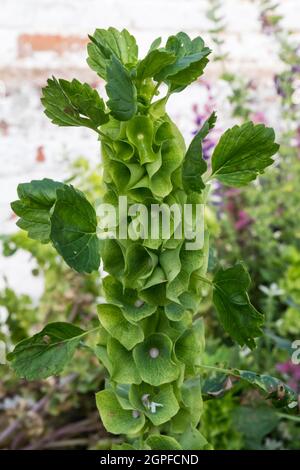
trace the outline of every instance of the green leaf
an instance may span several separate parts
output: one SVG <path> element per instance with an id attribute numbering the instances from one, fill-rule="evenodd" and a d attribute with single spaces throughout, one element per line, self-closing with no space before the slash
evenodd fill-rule
<path id="1" fill-rule="evenodd" d="M 136 344 L 141 342 L 144 338 L 144 334 L 141 326 L 128 322 L 124 317 L 120 308 L 114 305 L 110 304 L 99 304 L 98 307 L 98 313 L 101 324 L 110 334 L 114 338 L 118 340 L 127 350 L 131 350 Z"/>
<path id="2" fill-rule="evenodd" d="M 34 180 L 28 183 L 19 184 L 17 189 L 18 195 L 20 199 L 11 203 L 11 206 L 16 215 L 20 217 L 17 223 L 18 227 L 27 231 L 30 238 L 41 241 L 43 243 L 49 242 L 50 236 L 50 212 L 56 200 L 56 193 L 57 189 L 65 187 L 63 183 L 57 182 L 50 179 L 44 179 L 42 180 Z"/>
<path id="3" fill-rule="evenodd" d="M 104 103 L 97 91 L 93 89 L 86 83 L 83 84 L 75 79 L 71 82 L 53 77 L 47 81 L 48 85 L 43 88 L 43 94 L 41 101 L 45 108 L 45 113 L 51 120 L 55 124 L 62 126 L 84 126 L 96 130 L 101 125 L 107 122 L 109 118 L 105 111 Z"/>
<path id="4" fill-rule="evenodd" d="M 173 438 L 168 436 L 160 435 L 152 435 L 147 438 L 146 442 L 147 446 L 148 444 L 152 450 L 182 450 L 182 448 L 178 442 Z"/>
<path id="5" fill-rule="evenodd" d="M 65 186 L 61 189 L 57 189 L 57 200 L 51 218 L 51 230 L 50 237 L 57 251 L 64 259 L 69 266 L 79 272 L 90 272 L 98 270 L 100 264 L 99 241 L 96 233 L 97 225 L 97 220 L 95 211 L 93 207 L 81 192 L 70 186 Z"/>
<path id="6" fill-rule="evenodd" d="M 136 434 L 143 428 L 145 421 L 144 415 L 135 410 L 124 410 L 121 406 L 115 394 L 112 390 L 104 390 L 96 394 L 96 403 L 103 423 L 107 431 L 113 434 Z"/>
<path id="7" fill-rule="evenodd" d="M 280 419 L 276 411 L 268 406 L 251 407 L 249 406 L 240 406 L 234 410 L 233 417 L 233 423 L 238 432 L 245 436 L 247 448 L 254 449 L 260 448 L 262 439 L 276 427 Z"/>
<path id="8" fill-rule="evenodd" d="M 130 388 L 129 399 L 132 406 L 140 411 L 147 416 L 154 426 L 159 426 L 169 421 L 172 417 L 176 415 L 179 409 L 179 405 L 174 393 L 172 385 L 169 384 L 160 386 L 159 389 L 154 388 L 147 384 L 143 383 L 140 385 L 134 385 Z"/>
<path id="9" fill-rule="evenodd" d="M 148 77 L 153 77 L 160 72 L 162 68 L 172 63 L 176 60 L 176 56 L 172 51 L 168 51 L 163 49 L 155 49 L 150 51 L 144 59 L 139 62 L 137 69 L 137 76 L 138 80 L 143 80 Z"/>
<path id="10" fill-rule="evenodd" d="M 194 374 L 195 368 L 201 364 L 201 359 L 204 351 L 205 343 L 204 328 L 204 324 L 203 320 L 199 318 L 193 324 L 192 328 L 186 329 L 182 335 L 178 338 L 175 344 L 175 352 L 177 359 L 185 364 L 187 374 Z"/>
<path id="11" fill-rule="evenodd" d="M 109 99 L 107 103 L 113 117 L 121 121 L 125 121 L 130 120 L 137 111 L 137 92 L 129 73 L 119 60 L 113 55 L 107 69 L 107 82 L 106 89 Z"/>
<path id="12" fill-rule="evenodd" d="M 7 356 L 11 363 L 12 367 L 18 376 L 30 380 L 37 380 L 46 378 L 52 375 L 58 375 L 72 358 L 76 348 L 79 344 L 82 337 L 86 332 L 79 328 L 71 324 L 62 322 L 49 323 L 42 331 L 29 338 L 25 339 L 16 345 L 15 349 Z"/>
<path id="13" fill-rule="evenodd" d="M 87 62 L 91 69 L 97 72 L 100 77 L 106 80 L 107 76 L 106 71 L 107 67 L 112 56 L 117 57 L 123 65 L 130 67 L 137 63 L 138 55 L 138 48 L 134 37 L 125 29 L 119 31 L 111 27 L 106 30 L 104 29 L 96 29 L 93 36 L 89 36 L 92 42 L 88 44 L 88 57 Z"/>
<path id="14" fill-rule="evenodd" d="M 223 395 L 226 391 L 232 387 L 231 376 L 240 378 L 244 381 L 263 393 L 267 399 L 271 399 L 274 405 L 279 408 L 288 406 L 290 408 L 297 410 L 298 397 L 297 392 L 277 378 L 266 374 L 261 375 L 251 371 L 236 369 L 223 369 L 219 367 L 210 366 L 210 368 L 213 373 L 212 379 L 206 379 L 203 384 L 202 391 L 203 396 L 207 399 Z"/>
<path id="15" fill-rule="evenodd" d="M 111 364 L 111 369 L 110 373 L 112 380 L 118 383 L 125 384 L 137 384 L 141 383 L 141 379 L 134 361 L 131 352 L 124 348 L 121 343 L 115 339 L 110 337 L 108 341 L 107 348 L 108 356 L 110 360 Z"/>
<path id="16" fill-rule="evenodd" d="M 159 48 L 159 47 L 161 43 L 162 39 L 163 38 L 159 37 L 157 38 L 151 43 L 148 53 L 149 53 L 154 50 L 158 48 Z"/>
<path id="17" fill-rule="evenodd" d="M 211 450 L 212 448 L 210 444 L 208 443 L 206 439 L 197 429 L 191 426 L 180 436 L 179 441 L 181 445 L 184 450 Z"/>
<path id="18" fill-rule="evenodd" d="M 293 404 L 297 404 L 298 397 L 296 392 L 291 388 L 280 380 L 278 378 L 267 375 L 260 375 L 255 373 L 251 371 L 241 370 L 234 369 L 234 375 L 239 375 L 241 379 L 247 382 L 264 393 L 268 399 L 272 399 L 273 404 L 278 407 L 284 407 Z"/>
<path id="19" fill-rule="evenodd" d="M 187 194 L 194 192 L 200 193 L 205 187 L 205 185 L 202 179 L 202 175 L 206 172 L 207 168 L 207 164 L 202 156 L 202 147 L 201 143 L 208 133 L 214 126 L 217 118 L 214 111 L 210 116 L 205 122 L 202 127 L 193 139 L 187 151 L 183 162 L 182 171 L 182 180 L 183 186 Z"/>
<path id="20" fill-rule="evenodd" d="M 159 82 L 164 81 L 169 85 L 171 93 L 172 92 L 181 90 L 201 76 L 205 67 L 208 62 L 207 56 L 210 54 L 211 50 L 204 45 L 204 41 L 199 37 L 191 40 L 186 33 L 181 32 L 174 36 L 169 37 L 166 46 L 166 50 L 172 52 L 176 55 L 176 61 L 170 65 L 166 65 L 161 71 L 154 76 L 154 79 Z"/>
<path id="21" fill-rule="evenodd" d="M 255 347 L 255 343 L 254 338 L 261 336 L 262 332 L 261 327 L 263 323 L 263 315 L 254 308 L 250 301 L 247 293 L 251 281 L 248 273 L 243 265 L 240 263 L 232 267 L 224 270 L 220 269 L 216 274 L 213 281 L 213 302 L 217 310 L 221 324 L 227 333 L 242 346 L 246 345 L 252 349 Z"/>
<path id="22" fill-rule="evenodd" d="M 154 386 L 158 386 L 167 383 L 172 382 L 178 378 L 180 372 L 180 368 L 171 358 L 173 344 L 168 336 L 160 333 L 155 333 L 146 338 L 143 343 L 136 346 L 133 352 L 133 356 L 139 372 L 143 381 Z"/>
<path id="23" fill-rule="evenodd" d="M 251 121 L 240 126 L 235 126 L 224 133 L 214 151 L 212 158 L 212 177 L 216 178 L 221 182 L 226 185 L 237 187 L 243 186 L 256 178 L 258 174 L 263 173 L 266 167 L 273 163 L 272 156 L 279 150 L 279 145 L 274 142 L 275 138 L 274 129 L 266 127 L 262 124 L 254 125 Z"/>

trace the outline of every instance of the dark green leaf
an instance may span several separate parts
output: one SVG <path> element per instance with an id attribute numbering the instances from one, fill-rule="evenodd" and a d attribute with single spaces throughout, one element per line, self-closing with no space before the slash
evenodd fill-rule
<path id="1" fill-rule="evenodd" d="M 240 263 L 232 267 L 224 270 L 220 269 L 216 274 L 213 281 L 213 301 L 219 315 L 220 321 L 224 329 L 229 333 L 232 338 L 238 342 L 241 346 L 246 345 L 252 349 L 255 347 L 255 343 L 254 338 L 261 336 L 262 332 L 261 327 L 263 323 L 263 315 L 254 308 L 249 299 L 247 291 L 251 281 L 248 273 L 243 265 Z"/>
<path id="2" fill-rule="evenodd" d="M 176 60 L 176 56 L 173 52 L 162 49 L 155 49 L 150 51 L 146 57 L 138 63 L 137 72 L 137 77 L 139 80 L 143 80 L 148 77 L 154 77 L 158 73 L 159 73 L 161 69 L 167 65 L 172 63 Z"/>
<path id="3" fill-rule="evenodd" d="M 138 57 L 138 48 L 134 37 L 124 28 L 121 32 L 111 27 L 106 30 L 104 29 L 96 29 L 93 36 L 89 36 L 92 42 L 88 44 L 88 54 L 89 56 L 87 60 L 88 65 L 102 78 L 106 80 L 107 76 L 107 67 L 112 56 L 117 57 L 124 66 L 131 66 L 136 64 Z"/>
<path id="4" fill-rule="evenodd" d="M 224 133 L 214 151 L 212 158 L 212 177 L 216 178 L 224 184 L 236 187 L 243 186 L 256 178 L 258 174 L 263 173 L 266 167 L 273 163 L 272 156 L 279 150 L 279 145 L 274 142 L 275 136 L 273 129 L 266 127 L 262 124 L 254 125 L 251 121 L 240 126 L 235 126 Z"/>
<path id="5" fill-rule="evenodd" d="M 191 40 L 187 34 L 181 32 L 174 36 L 169 37 L 166 46 L 166 50 L 174 53 L 177 58 L 175 62 L 165 67 L 153 77 L 157 81 L 165 81 L 169 86 L 171 91 L 179 91 L 197 79 L 202 74 L 205 67 L 208 62 L 207 56 L 211 52 L 209 48 L 205 47 L 203 40 L 199 37 Z"/>
<path id="6" fill-rule="evenodd" d="M 89 273 L 98 269 L 100 264 L 99 243 L 96 232 L 97 226 L 97 220 L 95 211 L 93 207 L 81 192 L 70 186 L 65 186 L 61 189 L 57 189 L 57 200 L 51 218 L 51 232 L 50 237 L 57 251 L 64 259 L 69 266 L 79 272 L 85 272 Z"/>
<path id="7" fill-rule="evenodd" d="M 62 322 L 58 322 L 49 324 L 39 333 L 18 343 L 13 351 L 8 356 L 13 368 L 18 376 L 30 380 L 44 379 L 50 376 L 59 374 L 71 359 L 82 337 L 86 332 L 79 328 L 71 324 Z"/>
<path id="8" fill-rule="evenodd" d="M 247 382 L 264 393 L 268 399 L 272 399 L 273 404 L 278 407 L 283 407 L 291 405 L 295 405 L 297 410 L 298 397 L 296 392 L 287 385 L 277 378 L 267 375 L 260 375 L 250 371 L 233 369 L 234 375 L 238 375 L 241 379 Z"/>
<path id="9" fill-rule="evenodd" d="M 109 100 L 107 103 L 113 116 L 120 121 L 126 121 L 132 118 L 137 110 L 137 92 L 129 73 L 119 60 L 113 55 L 107 69 L 107 82 L 106 89 Z"/>
<path id="10" fill-rule="evenodd" d="M 13 210 L 20 218 L 17 223 L 20 228 L 27 231 L 30 238 L 41 241 L 43 243 L 49 242 L 50 232 L 50 212 L 56 200 L 56 190 L 64 187 L 63 183 L 57 182 L 50 179 L 44 179 L 42 180 L 34 180 L 28 183 L 19 184 L 17 189 L 19 198 L 19 200 L 12 202 L 11 206 Z"/>
<path id="11" fill-rule="evenodd" d="M 55 124 L 62 126 L 84 126 L 96 130 L 101 125 L 107 122 L 109 118 L 105 111 L 104 102 L 99 96 L 98 92 L 85 83 L 83 84 L 75 79 L 71 82 L 61 79 L 58 80 L 54 78 L 48 80 L 48 84 L 43 90 L 43 95 L 41 100 L 45 108 L 45 113 L 51 120 Z"/>
<path id="12" fill-rule="evenodd" d="M 205 161 L 202 156 L 202 140 L 206 137 L 208 133 L 214 126 L 217 118 L 214 111 L 210 116 L 205 122 L 202 127 L 193 139 L 187 151 L 183 162 L 182 171 L 182 180 L 183 186 L 185 190 L 188 194 L 194 192 L 200 193 L 205 187 L 204 183 L 201 176 L 205 173 L 207 169 L 207 165 Z"/>
<path id="13" fill-rule="evenodd" d="M 245 406 L 240 406 L 234 410 L 233 419 L 233 423 L 238 432 L 242 433 L 245 437 L 247 448 L 255 449 L 260 448 L 262 439 L 268 434 L 277 426 L 279 419 L 277 411 L 268 406 L 253 407 Z"/>

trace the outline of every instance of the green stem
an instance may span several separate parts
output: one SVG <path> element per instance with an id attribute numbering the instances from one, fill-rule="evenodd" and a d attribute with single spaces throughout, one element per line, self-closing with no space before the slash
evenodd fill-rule
<path id="1" fill-rule="evenodd" d="M 240 378 L 240 375 L 237 374 L 232 371 L 234 370 L 219 367 L 206 365 L 200 364 L 202 365 L 197 366 L 197 367 L 206 369 L 214 371 L 223 373 L 234 376 Z"/>
<path id="2" fill-rule="evenodd" d="M 282 413 L 276 413 L 278 417 L 292 421 L 296 422 L 300 422 L 300 417 L 291 415 L 289 415 Z"/>

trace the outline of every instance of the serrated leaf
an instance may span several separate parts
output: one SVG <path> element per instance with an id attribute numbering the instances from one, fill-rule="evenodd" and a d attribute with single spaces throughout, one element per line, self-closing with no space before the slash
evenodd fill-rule
<path id="1" fill-rule="evenodd" d="M 124 66 L 131 66 L 136 64 L 138 57 L 138 48 L 134 37 L 125 29 L 119 31 L 116 29 L 111 27 L 106 30 L 104 29 L 96 29 L 93 36 L 89 36 L 92 42 L 88 44 L 88 57 L 87 62 L 91 69 L 97 72 L 100 77 L 106 80 L 107 76 L 106 71 L 109 62 L 112 56 L 117 57 Z"/>
<path id="2" fill-rule="evenodd" d="M 103 423 L 108 432 L 115 434 L 136 434 L 141 430 L 145 423 L 145 419 L 142 413 L 139 413 L 135 410 L 124 410 L 121 406 L 115 394 L 112 390 L 104 390 L 96 394 L 96 403 Z"/>
<path id="3" fill-rule="evenodd" d="M 153 77 L 157 82 L 164 81 L 168 84 L 172 92 L 181 90 L 201 76 L 205 67 L 208 62 L 207 57 L 211 52 L 209 48 L 205 47 L 203 40 L 199 37 L 191 40 L 187 34 L 181 32 L 174 36 L 169 37 L 166 46 L 166 50 L 172 52 L 176 55 L 176 61 L 173 63 L 165 67 Z"/>
<path id="4" fill-rule="evenodd" d="M 251 371 L 241 370 L 234 369 L 234 375 L 239 375 L 241 379 L 242 379 L 261 391 L 265 394 L 267 398 L 271 399 L 274 405 L 278 407 L 284 407 L 294 403 L 297 404 L 298 397 L 296 392 L 290 387 L 284 383 L 279 379 L 275 377 L 263 374 L 264 375 L 257 374 Z"/>
<path id="5" fill-rule="evenodd" d="M 16 215 L 20 217 L 17 223 L 18 227 L 27 231 L 30 238 L 41 241 L 43 243 L 49 242 L 50 232 L 50 212 L 56 200 L 56 190 L 64 187 L 64 184 L 50 179 L 44 179 L 42 180 L 34 180 L 29 183 L 23 183 L 18 185 L 17 193 L 20 199 L 11 203 L 11 206 Z"/>
<path id="6" fill-rule="evenodd" d="M 272 156 L 279 150 L 279 145 L 274 142 L 275 138 L 274 129 L 266 127 L 262 124 L 254 125 L 251 121 L 240 126 L 236 126 L 226 131 L 220 139 L 212 155 L 212 177 L 216 178 L 224 184 L 236 187 L 243 186 L 256 178 L 260 174 L 264 172 L 265 168 L 273 163 Z"/>
<path id="7" fill-rule="evenodd" d="M 29 338 L 25 339 L 16 345 L 15 349 L 8 356 L 12 366 L 18 376 L 30 380 L 37 380 L 46 378 L 52 375 L 57 375 L 63 370 L 65 366 L 72 358 L 76 348 L 79 344 L 81 338 L 86 332 L 74 325 L 62 322 L 49 323 L 42 331 Z"/>
<path id="8" fill-rule="evenodd" d="M 194 192 L 200 193 L 205 187 L 205 185 L 202 179 L 202 175 L 207 171 L 207 164 L 203 158 L 202 153 L 202 142 L 209 132 L 214 126 L 217 118 L 215 112 L 213 112 L 193 139 L 185 155 L 182 168 L 182 180 L 183 186 L 187 194 Z"/>
<path id="9" fill-rule="evenodd" d="M 152 49 L 147 55 L 144 59 L 139 62 L 137 69 L 137 78 L 141 81 L 148 77 L 153 77 L 160 72 L 162 68 L 172 63 L 176 60 L 176 56 L 172 51 L 168 51 L 163 49 Z"/>
<path id="10" fill-rule="evenodd" d="M 178 442 L 173 437 L 161 435 L 151 435 L 146 439 L 146 443 L 149 447 L 150 445 L 151 450 L 182 450 L 182 448 Z"/>
<path id="11" fill-rule="evenodd" d="M 221 397 L 228 389 L 232 388 L 231 376 L 239 378 L 261 392 L 267 399 L 271 399 L 274 405 L 279 408 L 288 406 L 297 410 L 298 397 L 297 392 L 283 382 L 278 378 L 264 374 L 258 374 L 252 371 L 236 369 L 221 369 L 218 367 L 218 372 L 213 374 L 212 378 L 207 378 L 203 384 L 202 390 L 203 398 L 208 399 L 214 397 Z"/>
<path id="12" fill-rule="evenodd" d="M 106 89 L 109 99 L 107 103 L 113 117 L 121 121 L 126 121 L 131 119 L 137 111 L 137 91 L 128 71 L 116 57 L 113 55 L 107 67 L 107 80 Z"/>
<path id="13" fill-rule="evenodd" d="M 105 111 L 104 103 L 97 91 L 93 89 L 86 83 L 82 84 L 76 78 L 72 82 L 62 79 L 57 80 L 54 76 L 53 78 L 47 81 L 47 86 L 43 88 L 43 94 L 41 101 L 45 108 L 45 113 L 51 120 L 55 124 L 62 126 L 84 126 L 96 130 L 101 125 L 107 122 L 109 118 Z"/>
<path id="14" fill-rule="evenodd" d="M 103 327 L 109 332 L 111 336 L 118 340 L 127 350 L 131 350 L 136 344 L 141 342 L 144 338 L 144 334 L 142 329 L 140 325 L 134 324 L 127 321 L 124 317 L 120 308 L 114 305 L 110 304 L 99 304 L 98 307 L 98 313 L 100 322 Z"/>
<path id="15" fill-rule="evenodd" d="M 136 346 L 133 352 L 133 357 L 143 381 L 154 386 L 158 386 L 167 383 L 172 382 L 178 378 L 180 371 L 180 367 L 172 359 L 172 342 L 168 336 L 160 333 L 156 333 L 149 336 L 140 344 Z"/>
<path id="16" fill-rule="evenodd" d="M 70 186 L 65 185 L 62 189 L 57 189 L 57 198 L 53 212 L 51 216 L 51 229 L 50 238 L 59 254 L 61 255 L 69 266 L 79 272 L 85 272 L 89 273 L 99 269 L 100 262 L 99 241 L 96 233 L 97 227 L 97 220 L 95 211 L 93 207 L 81 192 Z"/>
<path id="17" fill-rule="evenodd" d="M 213 281 L 213 302 L 217 310 L 221 324 L 227 333 L 242 346 L 246 345 L 252 349 L 255 347 L 255 343 L 254 338 L 262 335 L 263 315 L 258 311 L 254 307 L 249 300 L 248 291 L 251 281 L 250 277 L 243 264 L 239 263 L 233 267 L 224 270 L 220 269 L 216 274 Z"/>

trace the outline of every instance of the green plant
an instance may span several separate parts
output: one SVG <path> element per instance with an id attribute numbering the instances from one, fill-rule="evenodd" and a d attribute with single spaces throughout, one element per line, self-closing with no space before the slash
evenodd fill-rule
<path id="1" fill-rule="evenodd" d="M 198 208 L 205 205 L 211 179 L 216 179 L 227 185 L 237 187 L 246 185 L 274 161 L 271 157 L 278 151 L 273 130 L 250 122 L 230 129 L 222 136 L 213 153 L 211 171 L 202 158 L 201 142 L 215 124 L 216 114 L 212 114 L 192 141 L 187 150 L 180 132 L 167 114 L 165 108 L 170 95 L 183 90 L 203 73 L 210 51 L 199 37 L 192 41 L 184 32 L 171 36 L 164 47 L 160 47 L 160 39 L 155 40 L 145 58 L 139 61 L 136 40 L 125 30 L 96 30 L 88 46 L 88 63 L 106 83 L 108 99 L 106 105 L 94 89 L 77 81 L 50 79 L 42 97 L 46 115 L 55 123 L 62 126 L 85 126 L 95 131 L 101 141 L 106 189 L 103 201 L 121 213 L 121 196 L 127 196 L 129 208 L 125 218 L 107 226 L 102 219 L 98 223 L 95 209 L 84 194 L 71 185 L 47 179 L 18 185 L 19 200 L 12 203 L 12 208 L 19 217 L 18 226 L 26 230 L 31 238 L 52 244 L 70 267 L 82 273 L 97 271 L 102 260 L 105 271 L 109 273 L 102 282 L 107 303 L 98 305 L 100 325 L 87 331 L 65 321 L 48 324 L 41 332 L 20 342 L 8 357 L 18 376 L 34 379 L 60 373 L 72 357 L 77 347 L 84 343 L 93 350 L 108 372 L 105 389 L 96 394 L 96 401 L 104 425 L 110 433 L 126 435 L 126 441 L 120 448 L 146 449 L 203 449 L 211 447 L 198 429 L 202 411 L 201 378 L 203 371 L 234 377 L 260 390 L 280 407 L 296 403 L 296 394 L 277 379 L 237 369 L 226 369 L 203 364 L 204 326 L 199 314 L 202 290 L 208 286 L 213 289 L 213 298 L 222 326 L 241 346 L 255 347 L 255 338 L 262 334 L 263 315 L 251 305 L 248 295 L 250 279 L 243 263 L 216 272 L 212 282 L 207 275 L 209 252 L 209 235 L 200 211 L 200 229 Z M 170 234 L 166 239 L 158 220 L 159 232 L 156 238 L 145 229 L 145 219 L 141 219 L 139 211 L 152 209 L 152 204 L 164 204 L 164 210 L 177 203 L 179 219 L 172 213 L 170 219 Z M 189 236 L 181 231 L 187 204 L 192 207 Z M 98 335 L 98 344 L 94 348 L 87 338 L 91 335 Z M 167 88 L 166 96 L 156 100 L 161 85 Z M 195 228 L 204 230 L 203 242 L 198 240 Z M 204 398 L 212 394 L 207 384 Z M 192 249 L 187 249 L 187 243 L 194 244 Z"/>

